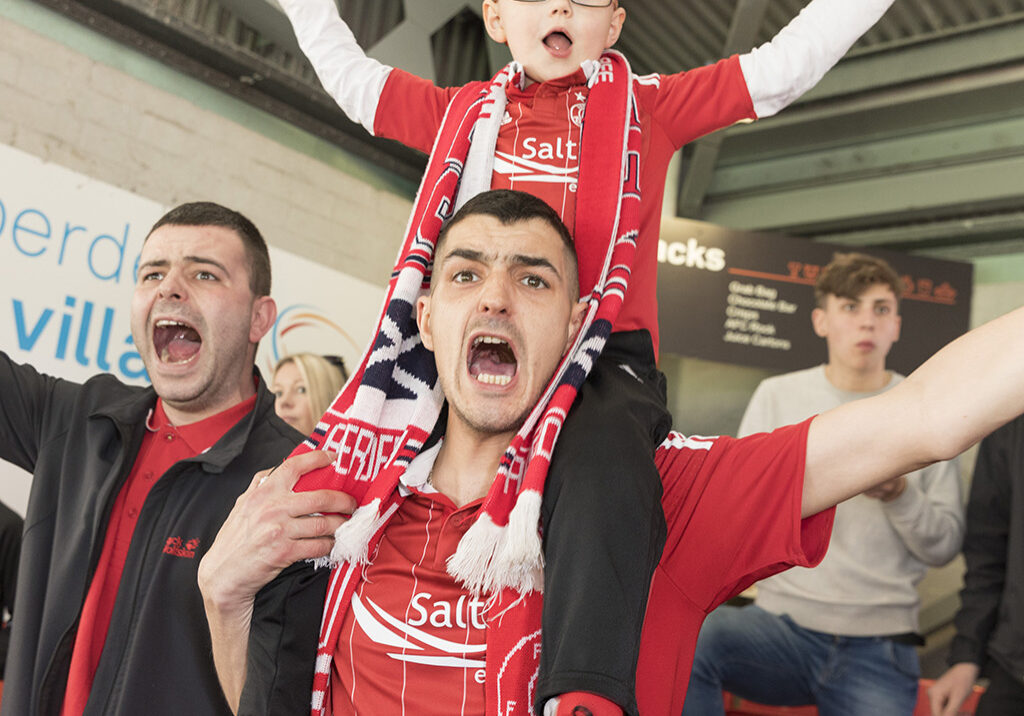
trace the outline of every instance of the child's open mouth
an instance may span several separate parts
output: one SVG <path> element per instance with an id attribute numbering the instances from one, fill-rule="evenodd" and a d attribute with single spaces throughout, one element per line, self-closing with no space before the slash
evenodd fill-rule
<path id="1" fill-rule="evenodd" d="M 556 54 L 561 55 L 568 54 L 572 46 L 572 40 L 563 31 L 554 31 L 545 37 L 543 41 L 547 48 L 551 50 Z"/>

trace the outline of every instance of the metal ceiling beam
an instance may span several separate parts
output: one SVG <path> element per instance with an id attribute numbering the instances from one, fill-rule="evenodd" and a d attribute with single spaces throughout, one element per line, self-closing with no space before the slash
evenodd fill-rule
<path id="1" fill-rule="evenodd" d="M 713 177 L 724 134 L 719 131 L 696 141 L 690 161 L 683 163 L 684 175 L 680 177 L 680 190 L 677 198 L 676 215 L 681 217 L 700 218 L 705 197 Z M 768 0 L 739 0 L 729 30 L 722 56 L 728 56 L 749 49 L 754 43 L 764 18 L 765 12 L 768 6 Z"/>
<path id="2" fill-rule="evenodd" d="M 914 39 L 890 45 L 884 50 L 851 54 L 826 74 L 818 84 L 804 95 L 780 117 L 790 114 L 798 106 L 862 92 L 870 92 L 907 83 L 985 69 L 1021 60 L 1024 55 L 1024 23 L 1019 17 L 1012 21 L 1001 21 L 973 27 L 969 30 L 954 29 L 929 35 L 927 40 Z"/>
<path id="3" fill-rule="evenodd" d="M 1024 78 L 1024 22 L 948 39 L 943 43 L 927 43 L 920 47 L 848 59 L 828 73 L 816 89 L 775 117 L 729 129 L 720 162 L 732 163 L 857 142 L 859 138 L 906 132 L 908 128 L 930 127 L 942 123 L 960 124 L 998 114 L 1019 114 Z"/>
<path id="4" fill-rule="evenodd" d="M 954 244 L 970 247 L 973 254 L 982 250 L 978 247 L 985 245 L 988 249 L 983 253 L 993 253 L 1011 246 L 1013 251 L 1019 251 L 1024 238 L 1024 211 L 1009 212 L 908 224 L 903 223 L 856 231 L 815 234 L 809 237 L 819 241 L 855 246 L 871 246 L 905 251 L 944 248 Z"/>
<path id="5" fill-rule="evenodd" d="M 929 82 L 910 85 L 873 94 L 863 94 L 832 103 L 789 109 L 780 116 L 756 125 L 741 126 L 730 129 L 723 147 L 721 165 L 730 166 L 800 153 L 852 146 L 868 141 L 1008 117 L 1019 116 L 1024 108 L 1019 99 L 1024 93 L 1024 61 L 1017 65 Z"/>
<path id="6" fill-rule="evenodd" d="M 245 23 L 258 31 L 263 38 L 278 44 L 301 57 L 302 55 L 290 24 L 283 12 L 274 0 L 217 0 L 218 4 L 224 7 L 238 17 L 243 18 Z"/>
<path id="7" fill-rule="evenodd" d="M 1024 106 L 1018 116 L 984 121 L 973 121 L 963 126 L 938 128 L 931 130 L 887 134 L 883 138 L 744 162 L 728 164 L 720 163 L 708 194 L 715 201 L 741 200 L 745 197 L 828 183 L 834 184 L 910 171 L 969 163 L 1024 153 Z M 1024 97 L 1024 84 L 1019 95 Z"/>
<path id="8" fill-rule="evenodd" d="M 860 228 L 897 221 L 924 220 L 1024 209 L 1024 199 L 1020 189 L 1024 184 L 1024 153 L 1013 156 L 991 158 L 985 161 L 942 167 L 931 167 L 882 176 L 823 185 L 811 185 L 732 200 L 710 198 L 705 207 L 706 221 L 741 229 L 779 231 L 804 235 Z"/>
<path id="9" fill-rule="evenodd" d="M 1014 23 L 949 37 L 945 41 L 849 58 L 825 78 L 829 85 L 815 91 L 819 99 L 806 100 L 772 119 L 730 129 L 723 145 L 716 174 L 705 201 L 705 220 L 741 228 L 778 230 L 840 243 L 949 254 L 954 244 L 963 243 L 975 250 L 1008 251 L 1024 238 L 1021 218 L 1024 206 L 1024 108 L 1018 99 L 1024 95 L 1024 24 Z M 845 95 L 839 89 L 844 83 L 851 92 Z"/>

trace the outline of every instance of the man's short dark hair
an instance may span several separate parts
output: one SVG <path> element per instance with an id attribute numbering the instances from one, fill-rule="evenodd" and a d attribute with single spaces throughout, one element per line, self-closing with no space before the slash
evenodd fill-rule
<path id="1" fill-rule="evenodd" d="M 190 226 L 216 226 L 232 230 L 241 238 L 249 266 L 249 286 L 255 296 L 269 296 L 271 288 L 271 268 L 267 244 L 257 228 L 248 218 L 238 212 L 212 202 L 190 202 L 171 209 L 153 225 L 147 237 L 163 225 Z"/>
<path id="2" fill-rule="evenodd" d="M 435 257 L 439 254 L 441 245 L 451 228 L 470 216 L 477 215 L 491 216 L 506 226 L 537 219 L 545 222 L 558 234 L 571 259 L 569 280 L 574 298 L 578 298 L 579 292 L 577 256 L 572 236 L 556 211 L 545 202 L 534 195 L 521 191 L 505 189 L 495 189 L 478 194 L 464 204 L 442 227 L 435 245 Z"/>
<path id="3" fill-rule="evenodd" d="M 815 285 L 815 299 L 818 307 L 824 307 L 827 295 L 832 295 L 842 298 L 857 299 L 872 285 L 881 284 L 890 288 L 894 294 L 898 303 L 903 290 L 902 280 L 889 263 L 879 258 L 860 253 L 834 253 L 833 260 L 822 269 L 817 278 Z"/>

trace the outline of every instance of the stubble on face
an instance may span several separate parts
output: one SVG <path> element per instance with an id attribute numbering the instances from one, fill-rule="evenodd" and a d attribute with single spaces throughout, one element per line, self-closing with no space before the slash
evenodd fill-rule
<path id="1" fill-rule="evenodd" d="M 558 233 L 539 218 L 507 226 L 490 216 L 470 216 L 452 228 L 445 240 L 432 281 L 432 292 L 420 313 L 429 315 L 428 347 L 435 351 L 440 381 L 454 419 L 480 436 L 512 435 L 526 420 L 549 381 L 568 344 L 569 328 L 577 326 L 580 313 L 574 307 L 567 272 L 574 271 Z M 499 380 L 481 380 L 482 374 Z"/>
<path id="2" fill-rule="evenodd" d="M 517 413 L 509 413 L 504 404 L 490 405 L 490 401 L 486 398 L 466 404 L 460 401 L 449 401 L 449 408 L 464 425 L 480 435 L 496 435 L 516 432 L 525 422 L 533 408 L 534 399 Z M 500 334 L 508 337 L 513 344 L 519 346 L 524 344 L 523 337 L 516 326 L 510 321 L 491 321 L 477 321 L 468 327 L 467 334 L 479 332 Z M 473 379 L 467 372 L 457 371 L 452 380 L 459 387 Z M 442 388 L 446 395 L 454 395 L 460 392 L 446 385 L 447 377 L 438 375 Z M 469 358 L 465 355 L 461 362 L 468 362 Z"/>
<path id="3" fill-rule="evenodd" d="M 132 303 L 132 335 L 157 394 L 178 419 L 191 422 L 224 410 L 253 394 L 254 388 L 251 377 L 254 346 L 250 341 L 255 299 L 248 284 L 248 267 L 241 239 L 232 230 L 213 226 L 200 227 L 168 225 L 158 228 L 147 240 L 140 257 L 139 275 Z"/>

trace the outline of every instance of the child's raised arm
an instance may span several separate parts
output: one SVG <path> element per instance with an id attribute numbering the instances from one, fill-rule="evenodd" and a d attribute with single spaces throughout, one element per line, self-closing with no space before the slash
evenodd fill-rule
<path id="1" fill-rule="evenodd" d="M 299 45 L 313 66 L 323 86 L 350 119 L 359 123 L 373 135 L 375 114 L 386 79 L 393 68 L 368 57 L 358 45 L 352 32 L 339 16 L 337 9 L 332 0 L 277 0 L 293 26 Z"/>
<path id="2" fill-rule="evenodd" d="M 769 42 L 740 56 L 740 65 L 758 118 L 762 118 L 774 115 L 811 88 L 841 59 L 858 38 L 874 25 L 892 4 L 893 0 L 812 0 L 801 12 Z"/>

